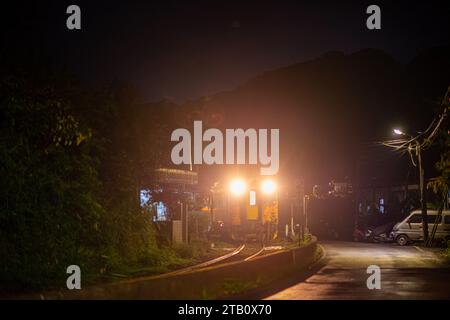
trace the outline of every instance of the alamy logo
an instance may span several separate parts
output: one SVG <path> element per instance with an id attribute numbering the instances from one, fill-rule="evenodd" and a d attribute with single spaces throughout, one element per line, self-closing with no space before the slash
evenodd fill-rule
<path id="1" fill-rule="evenodd" d="M 77 289 L 81 289 L 81 270 L 79 266 L 77 265 L 71 265 L 67 267 L 66 273 L 71 274 L 67 279 L 66 281 L 66 285 L 69 290 Z"/>
<path id="2" fill-rule="evenodd" d="M 213 128 L 207 129 L 203 134 L 202 121 L 194 121 L 194 134 L 193 141 L 194 147 L 192 160 L 191 139 L 191 134 L 187 129 L 181 128 L 174 130 L 171 135 L 171 140 L 180 142 L 174 146 L 171 153 L 171 159 L 173 163 L 177 165 L 184 164 L 246 164 L 246 142 L 248 139 L 248 164 L 258 164 L 258 160 L 263 167 L 260 168 L 261 175 L 274 175 L 278 172 L 279 166 L 279 129 L 270 129 L 270 156 L 268 148 L 268 129 L 248 129 L 244 131 L 243 129 L 226 129 L 225 136 L 225 159 L 224 156 L 224 137 L 222 133 L 219 129 Z M 209 143 L 203 150 L 203 142 L 209 142 Z M 235 158 L 235 145 L 237 153 Z"/>
<path id="3" fill-rule="evenodd" d="M 379 6 L 375 5 L 371 5 L 367 7 L 366 12 L 368 14 L 372 14 L 367 18 L 366 22 L 366 25 L 369 30 L 380 29 L 381 29 L 381 10 Z"/>
<path id="4" fill-rule="evenodd" d="M 366 282 L 367 288 L 370 290 L 377 289 L 381 289 L 381 270 L 379 266 L 375 265 L 369 265 L 367 269 L 367 274 L 371 274 L 368 278 Z"/>
<path id="5" fill-rule="evenodd" d="M 81 28 L 81 10 L 79 6 L 75 5 L 71 5 L 67 7 L 66 12 L 66 13 L 71 15 L 66 19 L 66 25 L 69 30 L 80 30 Z"/>

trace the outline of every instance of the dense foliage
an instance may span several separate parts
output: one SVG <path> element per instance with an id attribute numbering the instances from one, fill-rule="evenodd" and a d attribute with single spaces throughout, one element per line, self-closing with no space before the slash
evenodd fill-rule
<path id="1" fill-rule="evenodd" d="M 133 265 L 154 265 L 161 262 L 161 251 L 157 248 L 150 215 L 140 210 L 138 198 L 141 180 L 162 161 L 163 146 L 159 146 L 162 139 L 156 139 L 169 129 L 150 122 L 158 116 L 151 106 L 140 106 L 133 91 L 123 87 L 98 92 L 84 91 L 69 81 L 57 81 L 49 76 L 46 80 L 34 81 L 24 77 L 3 77 L 0 81 L 0 223 L 0 279 L 3 289 L 34 288 L 65 285 L 66 267 L 73 264 L 80 266 L 85 279 Z"/>

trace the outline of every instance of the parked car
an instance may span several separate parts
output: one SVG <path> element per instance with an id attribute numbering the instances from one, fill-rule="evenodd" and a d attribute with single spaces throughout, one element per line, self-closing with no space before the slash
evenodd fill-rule
<path id="1" fill-rule="evenodd" d="M 403 246 L 416 241 L 423 241 L 422 216 L 420 210 L 415 210 L 407 217 L 402 221 L 396 224 L 392 229 L 391 236 L 398 244 Z M 429 227 L 429 233 L 431 234 L 434 224 L 437 223 L 437 227 L 434 239 L 439 240 L 450 240 L 450 210 L 446 210 L 442 212 L 442 216 L 438 217 L 438 211 L 434 210 L 427 210 L 427 216 Z"/>

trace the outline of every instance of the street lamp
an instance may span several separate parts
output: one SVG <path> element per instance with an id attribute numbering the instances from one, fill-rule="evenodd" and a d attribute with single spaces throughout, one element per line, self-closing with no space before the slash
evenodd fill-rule
<path id="1" fill-rule="evenodd" d="M 395 128 L 394 130 L 393 128 L 393 132 L 398 135 L 405 135 L 405 133 L 399 129 Z"/>

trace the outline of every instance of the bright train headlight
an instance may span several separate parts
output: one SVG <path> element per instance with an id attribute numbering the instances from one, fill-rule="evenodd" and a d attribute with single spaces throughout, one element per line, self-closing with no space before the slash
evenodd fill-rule
<path id="1" fill-rule="evenodd" d="M 230 182 L 229 189 L 231 193 L 237 196 L 241 195 L 246 191 L 247 187 L 246 183 L 244 180 L 240 179 L 235 179 Z"/>
<path id="2" fill-rule="evenodd" d="M 275 181 L 268 179 L 267 179 L 263 181 L 261 185 L 261 191 L 265 194 L 270 195 L 274 194 L 277 190 L 277 185 Z"/>

